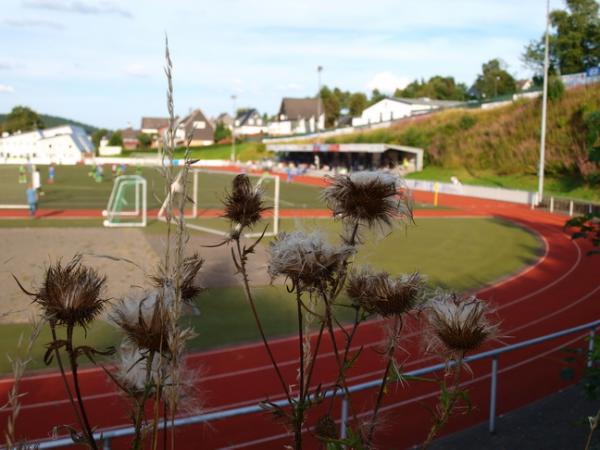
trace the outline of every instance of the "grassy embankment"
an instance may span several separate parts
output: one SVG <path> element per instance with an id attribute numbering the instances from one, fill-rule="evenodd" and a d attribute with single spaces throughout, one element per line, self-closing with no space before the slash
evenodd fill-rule
<path id="1" fill-rule="evenodd" d="M 431 116 L 406 121 L 390 128 L 368 131 L 327 139 L 327 143 L 364 142 L 400 144 L 425 148 L 426 169 L 422 172 L 410 176 L 416 178 L 448 181 L 452 175 L 457 176 L 462 183 L 531 190 L 537 190 L 537 168 L 539 156 L 540 124 L 541 107 L 539 99 L 520 101 L 510 105 L 491 110 L 456 110 L 438 113 Z M 583 176 L 589 168 L 585 143 L 585 126 L 583 122 L 587 114 L 600 109 L 600 84 L 566 90 L 562 99 L 549 102 L 546 145 L 546 188 L 548 194 L 600 201 L 600 186 L 587 184 Z"/>

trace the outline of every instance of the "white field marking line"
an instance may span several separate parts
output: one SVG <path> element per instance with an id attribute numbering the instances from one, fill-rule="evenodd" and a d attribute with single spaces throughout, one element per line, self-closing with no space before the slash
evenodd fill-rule
<path id="1" fill-rule="evenodd" d="M 578 255 L 577 261 L 573 265 L 571 269 L 551 283 L 541 288 L 526 295 L 504 304 L 497 308 L 497 311 L 525 300 L 550 288 L 570 274 L 582 260 L 582 254 L 580 248 L 573 240 L 568 241 L 577 249 Z M 256 371 L 262 371 L 272 368 L 270 364 L 257 367 L 219 374 L 212 375 L 206 378 L 213 379 L 226 378 Z M 99 394 L 83 397 L 92 399 L 98 397 L 107 397 L 117 395 L 119 393 L 112 392 L 110 393 Z M 253 348 L 260 347 L 263 345 L 255 343 L 231 349 L 230 351 L 235 351 L 244 348 Z M 286 337 L 273 341 L 281 343 L 295 340 L 297 337 Z M 371 343 L 362 345 L 363 348 L 370 348 L 374 346 L 379 345 L 381 341 L 377 341 Z M 296 360 L 290 360 L 277 364 L 281 366 L 295 364 Z M 327 353 L 318 355 L 318 359 L 329 357 L 333 355 L 333 351 Z M 422 358 L 417 360 L 411 361 L 411 364 L 416 364 L 432 358 Z M 214 351 L 205 352 L 201 355 L 220 353 L 224 350 L 212 350 Z M 36 375 L 27 379 L 42 378 L 48 378 L 48 375 Z M 377 325 L 383 320 L 379 320 L 366 324 L 373 326 Z M 405 336 L 405 338 L 409 338 L 419 334 L 419 332 L 414 332 Z M 22 405 L 22 408 L 32 408 L 39 404 Z M 358 345 L 351 348 L 350 351 L 355 351 L 362 346 Z M 98 370 L 92 368 L 81 372 L 89 372 Z M 12 380 L 8 379 L 0 382 L 12 382 Z M 544 320 L 545 316 L 537 320 L 537 322 Z M 529 324 L 525 324 L 518 329 L 529 326 Z M 50 374 L 53 376 L 60 376 L 60 374 Z M 532 230 L 542 236 L 537 230 Z M 571 308 L 568 305 L 564 310 Z M 544 228 L 551 229 L 545 225 Z M 43 401 L 40 405 L 47 403 Z M 551 313 L 549 316 L 555 315 Z"/>
<path id="2" fill-rule="evenodd" d="M 498 374 L 504 373 L 549 355 L 568 345 L 572 344 L 587 336 L 587 334 L 584 334 L 548 351 L 498 370 Z M 236 449 L 278 440 L 291 436 L 291 434 L 285 433 L 252 440 L 226 447 L 221 447 L 217 450 L 232 450 Z M 428 399 L 437 395 L 437 390 L 431 393 L 425 394 L 389 405 L 380 407 L 380 412 L 388 411 L 409 404 Z M 487 374 L 461 383 L 461 387 L 468 386 L 491 377 Z M 370 416 L 373 411 L 367 411 L 356 414 L 360 418 Z M 303 434 L 306 434 L 309 430 L 304 429 Z M 339 418 L 334 422 L 339 423 Z"/>

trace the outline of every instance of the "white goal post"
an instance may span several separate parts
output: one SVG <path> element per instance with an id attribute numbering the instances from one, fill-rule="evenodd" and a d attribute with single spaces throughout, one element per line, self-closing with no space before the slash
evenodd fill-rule
<path id="1" fill-rule="evenodd" d="M 116 178 L 113 187 L 106 209 L 101 214 L 106 218 L 102 224 L 106 227 L 145 227 L 147 224 L 147 184 L 146 179 L 139 175 L 124 175 Z"/>
<path id="2" fill-rule="evenodd" d="M 264 236 L 276 236 L 279 230 L 280 177 L 265 172 L 262 174 L 256 174 L 248 173 L 248 177 L 257 179 L 254 185 L 256 189 L 260 188 L 267 179 L 273 181 L 273 200 L 272 219 L 272 223 L 270 229 L 265 232 Z M 200 174 L 204 173 L 208 174 L 227 175 L 236 176 L 236 173 L 219 170 L 214 170 L 202 168 L 191 168 L 189 173 L 192 179 L 191 194 L 191 212 L 184 211 L 184 218 L 189 219 L 193 219 L 198 218 L 199 197 L 199 193 L 202 188 L 200 181 Z M 188 228 L 222 236 L 228 236 L 229 232 L 197 224 L 186 222 Z M 181 181 L 181 171 L 172 186 L 170 192 L 170 196 L 184 191 Z M 169 198 L 167 198 L 161 207 L 158 214 L 158 219 L 164 221 L 164 213 L 168 204 Z M 263 232 L 252 232 L 250 233 L 245 233 L 244 237 L 259 237 Z"/>

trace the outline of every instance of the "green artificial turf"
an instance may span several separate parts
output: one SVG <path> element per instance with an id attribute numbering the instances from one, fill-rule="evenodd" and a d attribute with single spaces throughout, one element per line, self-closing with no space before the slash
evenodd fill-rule
<path id="1" fill-rule="evenodd" d="M 519 227 L 503 220 L 483 218 L 471 219 L 428 219 L 416 219 L 416 224 L 401 228 L 386 236 L 380 233 L 367 232 L 364 236 L 367 242 L 357 256 L 357 264 L 367 264 L 395 275 L 415 271 L 425 274 L 430 284 L 460 291 L 476 288 L 516 271 L 535 260 L 541 249 L 541 244 L 535 236 Z M 191 349 L 208 349 L 230 344 L 254 341 L 258 338 L 252 317 L 242 291 L 236 287 L 208 289 L 196 299 L 200 315 L 183 318 L 184 322 L 193 325 L 198 335 L 191 343 Z M 255 288 L 256 300 L 267 334 L 272 337 L 293 333 L 296 327 L 294 298 L 281 286 L 265 286 Z M 306 231 L 319 229 L 334 241 L 340 231 L 339 224 L 327 219 L 281 220 L 281 228 L 288 231 L 299 229 Z M 15 354 L 20 333 L 27 336 L 30 328 L 26 325 L 0 325 L 0 355 Z M 118 344 L 118 334 L 112 326 L 98 321 L 89 330 L 85 343 L 101 347 Z M 43 345 L 48 341 L 47 329 L 36 343 L 30 368 L 42 368 Z M 0 372 L 9 371 L 8 359 L 0 357 Z M 151 232 L 162 231 L 164 225 L 158 223 L 145 230 Z M 199 221 L 204 225 L 219 226 L 215 219 Z"/>

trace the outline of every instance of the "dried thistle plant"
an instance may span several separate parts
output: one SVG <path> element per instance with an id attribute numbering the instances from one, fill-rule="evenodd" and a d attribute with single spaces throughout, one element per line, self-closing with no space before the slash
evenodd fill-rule
<path id="1" fill-rule="evenodd" d="M 427 331 L 427 349 L 457 360 L 462 360 L 465 354 L 478 348 L 486 341 L 496 336 L 498 331 L 498 324 L 492 320 L 488 303 L 474 296 L 462 297 L 452 293 L 440 293 L 430 301 L 427 307 L 427 320 L 429 325 Z"/>
<path id="2" fill-rule="evenodd" d="M 270 256 L 268 272 L 272 278 L 282 276 L 291 281 L 296 289 L 300 291 L 320 291 L 334 282 L 336 276 L 347 259 L 355 253 L 355 249 L 348 245 L 335 246 L 328 243 L 320 232 L 316 231 L 308 234 L 303 232 L 280 233 L 270 245 Z"/>
<path id="3" fill-rule="evenodd" d="M 378 171 L 362 171 L 349 174 L 338 175 L 329 178 L 330 185 L 323 190 L 322 196 L 328 207 L 332 211 L 334 218 L 341 219 L 347 227 L 350 234 L 345 237 L 346 241 L 352 246 L 358 238 L 358 227 L 362 225 L 371 228 L 377 227 L 382 230 L 392 226 L 395 220 L 413 220 L 412 206 L 412 199 L 409 191 L 403 181 L 397 176 L 388 172 Z"/>
<path id="4" fill-rule="evenodd" d="M 60 261 L 50 265 L 46 270 L 42 287 L 32 292 L 27 291 L 15 277 L 19 287 L 41 307 L 43 317 L 50 325 L 52 340 L 47 346 L 47 351 L 44 360 L 49 365 L 55 356 L 62 377 L 64 386 L 81 428 L 81 435 L 76 430 L 72 430 L 72 439 L 86 443 L 94 450 L 98 448 L 83 400 L 78 374 L 79 358 L 84 355 L 94 364 L 96 355 L 111 355 L 115 349 L 100 350 L 86 345 L 76 346 L 74 342 L 74 329 L 79 326 L 85 330 L 102 312 L 108 301 L 102 294 L 107 277 L 99 275 L 94 269 L 81 264 L 82 255 L 77 255 L 65 265 Z M 69 384 L 60 351 L 65 351 L 71 372 L 73 387 Z M 65 339 L 58 339 L 57 327 L 65 327 Z"/>
<path id="5" fill-rule="evenodd" d="M 184 258 L 179 272 L 180 280 L 180 284 L 181 298 L 185 303 L 190 304 L 196 296 L 200 294 L 204 289 L 197 280 L 197 276 L 203 266 L 205 261 L 197 252 L 192 255 Z M 173 274 L 167 274 L 161 266 L 158 273 L 149 277 L 156 288 L 162 288 L 176 285 Z"/>
<path id="6" fill-rule="evenodd" d="M 265 206 L 262 196 L 263 192 L 261 186 L 253 187 L 248 175 L 240 174 L 235 177 L 232 183 L 232 187 L 231 192 L 227 192 L 225 196 L 223 217 L 229 220 L 236 225 L 235 229 L 251 228 L 260 221 L 263 213 L 270 208 Z"/>
<path id="7" fill-rule="evenodd" d="M 82 255 L 77 255 L 64 266 L 60 260 L 47 268 L 42 286 L 38 290 L 31 292 L 26 290 L 16 278 L 17 283 L 24 292 L 33 298 L 33 302 L 40 306 L 47 321 L 56 326 L 64 325 L 73 327 L 78 326 L 85 328 L 102 313 L 108 300 L 101 295 L 107 278 L 100 275 L 92 268 L 85 266 L 81 263 Z"/>
<path id="8" fill-rule="evenodd" d="M 425 333 L 427 349 L 442 356 L 447 361 L 447 369 L 440 383 L 440 395 L 438 403 L 433 411 L 433 423 L 422 448 L 427 448 L 458 407 L 460 402 L 467 402 L 466 409 L 470 410 L 470 404 L 468 400 L 468 393 L 461 388 L 460 383 L 461 372 L 465 366 L 464 359 L 466 354 L 479 348 L 487 341 L 498 335 L 498 324 L 491 316 L 489 306 L 485 301 L 472 296 L 459 296 L 453 293 L 447 293 L 441 292 L 436 295 L 426 307 L 428 325 Z"/>
<path id="9" fill-rule="evenodd" d="M 386 272 L 376 272 L 364 267 L 362 270 L 352 272 L 348 280 L 347 291 L 349 298 L 355 302 L 369 313 L 374 313 L 384 317 L 399 316 L 413 309 L 423 303 L 424 282 L 422 277 L 418 272 L 393 278 Z"/>

